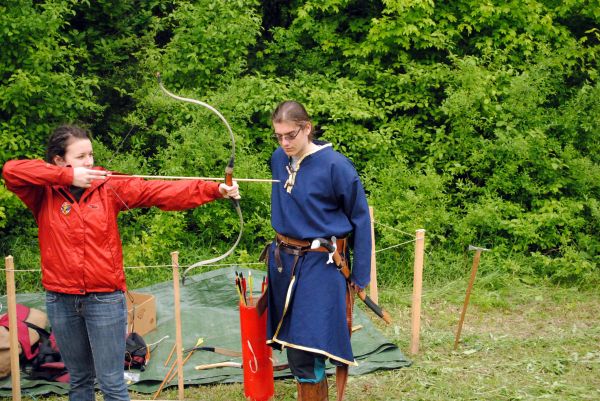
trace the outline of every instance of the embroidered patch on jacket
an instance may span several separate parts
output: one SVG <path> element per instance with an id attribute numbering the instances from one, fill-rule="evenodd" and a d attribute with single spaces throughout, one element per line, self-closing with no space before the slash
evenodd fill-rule
<path id="1" fill-rule="evenodd" d="M 67 215 L 69 215 L 71 211 L 72 207 L 72 205 L 71 204 L 67 202 L 63 202 L 60 209 L 62 214 Z"/>

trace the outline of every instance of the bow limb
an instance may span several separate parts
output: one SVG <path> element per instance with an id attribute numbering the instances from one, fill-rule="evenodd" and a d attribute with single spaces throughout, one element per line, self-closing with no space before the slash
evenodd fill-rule
<path id="1" fill-rule="evenodd" d="M 199 105 L 208 109 L 218 116 L 227 128 L 230 138 L 232 144 L 232 148 L 231 155 L 228 165 L 226 169 L 226 178 L 227 180 L 227 174 L 229 174 L 230 179 L 233 172 L 233 168 L 235 157 L 235 138 L 232 130 L 228 122 L 225 118 L 217 109 L 210 105 L 204 102 L 195 99 L 182 97 L 174 94 L 165 88 L 161 79 L 160 72 L 156 74 L 160 89 L 166 94 L 170 97 L 178 100 L 195 104 Z M 231 185 L 229 182 L 227 185 Z M 228 168 L 230 170 L 228 173 Z"/>
<path id="2" fill-rule="evenodd" d="M 235 138 L 232 130 L 228 122 L 222 114 L 217 109 L 210 105 L 199 100 L 178 96 L 169 91 L 164 86 L 159 72 L 156 74 L 158 82 L 160 88 L 165 94 L 174 99 L 198 105 L 203 107 L 211 111 L 220 118 L 220 119 L 224 124 L 229 134 L 232 146 L 231 155 L 228 163 L 225 169 L 225 183 L 229 186 L 233 185 L 233 174 L 235 159 Z M 201 261 L 194 263 L 185 269 L 182 274 L 182 281 L 184 281 L 187 273 L 194 268 L 205 265 L 215 263 L 231 255 L 240 242 L 243 231 L 243 217 L 238 199 L 231 199 L 233 205 L 238 215 L 240 222 L 240 230 L 237 239 L 231 248 L 223 254 L 214 258 Z"/>
<path id="3" fill-rule="evenodd" d="M 240 230 L 237 238 L 235 242 L 231 248 L 223 254 L 219 256 L 209 259 L 200 261 L 192 264 L 185 269 L 182 274 L 182 280 L 184 280 L 187 272 L 197 267 L 211 264 L 216 263 L 232 254 L 232 253 L 238 245 L 241 239 L 243 231 L 243 217 L 239 203 L 238 199 L 232 199 L 234 207 L 237 213 L 240 220 Z"/>

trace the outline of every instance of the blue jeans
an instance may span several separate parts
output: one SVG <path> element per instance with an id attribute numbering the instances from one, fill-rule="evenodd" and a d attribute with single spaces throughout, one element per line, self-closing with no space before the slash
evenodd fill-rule
<path id="1" fill-rule="evenodd" d="M 47 312 L 60 352 L 70 376 L 69 401 L 95 401 L 94 378 L 97 379 L 105 401 L 128 401 L 129 397 L 124 375 L 124 362 L 127 322 L 126 300 L 123 291 L 104 293 L 91 293 L 81 296 L 46 291 L 46 304 Z"/>

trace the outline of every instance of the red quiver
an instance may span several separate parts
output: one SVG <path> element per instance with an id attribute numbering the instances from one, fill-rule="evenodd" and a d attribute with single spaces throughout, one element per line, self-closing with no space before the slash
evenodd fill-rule
<path id="1" fill-rule="evenodd" d="M 254 301 L 250 305 L 246 305 L 240 302 L 240 319 L 243 366 L 244 384 L 244 393 L 247 400 L 254 401 L 268 401 L 274 396 L 274 380 L 272 358 L 272 350 L 266 343 L 266 324 L 267 312 L 259 316 Z"/>

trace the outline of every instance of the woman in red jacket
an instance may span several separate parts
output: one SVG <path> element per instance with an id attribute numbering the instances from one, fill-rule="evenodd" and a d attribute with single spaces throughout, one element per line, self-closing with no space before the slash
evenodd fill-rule
<path id="1" fill-rule="evenodd" d="M 106 401 L 129 401 L 123 370 L 127 316 L 125 294 L 126 286 L 123 265 L 122 247 L 117 224 L 118 212 L 132 208 L 157 206 L 163 210 L 185 210 L 222 197 L 240 199 L 237 183 L 232 186 L 199 180 L 167 181 L 147 181 L 136 178 L 111 177 L 110 173 L 102 168 L 94 166 L 93 148 L 89 134 L 78 126 L 64 125 L 57 128 L 49 138 L 45 160 L 11 160 L 2 167 L 7 188 L 16 194 L 32 212 L 37 223 L 42 267 L 42 283 L 46 291 L 47 312 L 66 366 L 70 374 L 69 400 L 74 401 L 94 401 L 94 378 L 97 379 Z"/>

